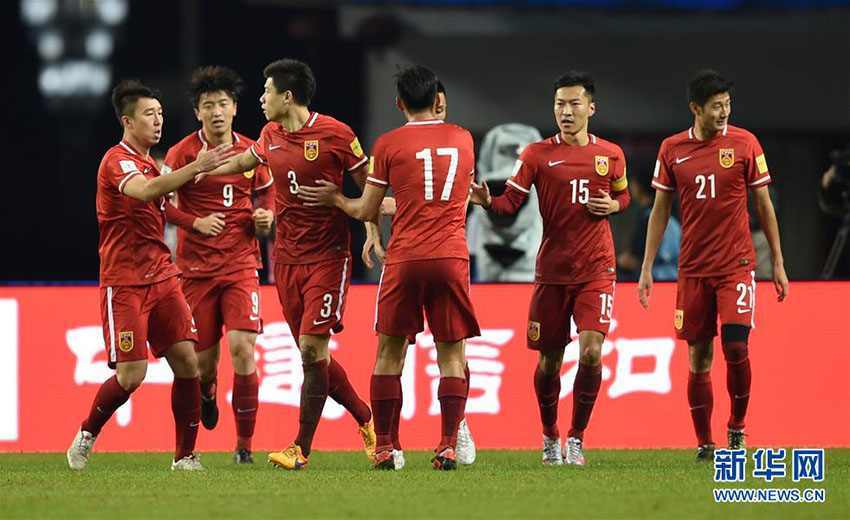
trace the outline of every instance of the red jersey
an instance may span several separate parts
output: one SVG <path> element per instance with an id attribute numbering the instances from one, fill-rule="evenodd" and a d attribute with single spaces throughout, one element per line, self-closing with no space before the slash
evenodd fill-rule
<path id="1" fill-rule="evenodd" d="M 467 199 L 475 162 L 473 139 L 468 131 L 456 125 L 437 120 L 410 122 L 379 137 L 374 144 L 373 157 L 367 182 L 383 188 L 392 187 L 398 208 L 392 222 L 392 233 L 387 251 L 386 264 L 426 259 L 451 258 L 470 259 L 465 233 Z"/>
<path id="2" fill-rule="evenodd" d="M 155 163 L 149 155 L 143 156 L 123 140 L 106 152 L 99 166 L 97 182 L 96 207 L 99 230 L 100 286 L 123 286 L 152 284 L 178 275 L 179 271 L 171 260 L 171 253 L 163 238 L 165 222 L 164 212 L 166 201 L 162 197 L 154 201 L 146 202 L 124 195 L 123 190 L 128 180 L 137 175 L 143 175 L 150 179 L 160 175 Z"/>
<path id="3" fill-rule="evenodd" d="M 527 195 L 533 184 L 537 191 L 543 224 L 543 236 L 537 259 L 535 282 L 545 284 L 576 284 L 592 280 L 616 278 L 614 245 L 608 217 L 590 214 L 586 206 L 589 198 L 600 196 L 599 189 L 604 190 L 620 202 L 620 211 L 625 210 L 628 204 L 625 157 L 619 146 L 590 134 L 588 144 L 584 146 L 568 145 L 557 134 L 545 140 L 529 145 L 518 158 L 512 175 L 507 181 L 506 196 L 511 197 L 511 189 Z"/>
<path id="4" fill-rule="evenodd" d="M 754 135 L 743 129 L 728 125 L 711 140 L 701 141 L 697 139 L 692 128 L 663 140 L 658 156 L 652 184 L 656 190 L 673 191 L 678 189 L 682 214 L 682 243 L 679 261 L 679 276 L 714 276 L 728 274 L 740 269 L 752 270 L 756 268 L 756 260 L 748 223 L 747 200 L 747 189 L 769 184 L 771 179 L 762 148 Z"/>
<path id="5" fill-rule="evenodd" d="M 268 189 L 274 183 L 266 167 L 262 165 L 248 172 L 224 176 L 211 176 L 198 183 L 189 182 L 178 189 L 178 208 L 195 217 L 204 217 L 215 212 L 224 213 L 225 225 L 221 233 L 213 238 L 178 227 L 177 264 L 185 277 L 192 278 L 217 276 L 245 269 L 260 269 L 262 265 L 259 244 L 254 230 L 252 192 Z M 169 149 L 164 162 L 163 173 L 179 169 L 193 162 L 206 141 L 201 129 L 183 139 Z M 255 142 L 233 131 L 233 152 L 240 153 L 248 149 Z M 214 148 L 207 143 L 209 149 Z"/>
<path id="6" fill-rule="evenodd" d="M 277 264 L 307 264 L 350 255 L 350 236 L 348 216 L 337 208 L 307 207 L 297 196 L 299 185 L 315 186 L 317 180 L 323 179 L 342 187 L 343 171 L 354 171 L 368 160 L 350 127 L 332 117 L 312 112 L 306 124 L 294 132 L 287 131 L 280 123 L 270 122 L 263 128 L 258 142 L 249 148 L 260 162 L 268 166 L 276 181 L 277 231 L 274 258 Z"/>

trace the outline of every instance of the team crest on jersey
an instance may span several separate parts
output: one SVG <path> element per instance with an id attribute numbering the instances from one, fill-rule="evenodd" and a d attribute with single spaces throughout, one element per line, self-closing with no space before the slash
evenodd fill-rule
<path id="1" fill-rule="evenodd" d="M 254 175 L 255 171 L 252 169 L 243 173 L 243 174 L 246 179 L 251 179 Z"/>
<path id="2" fill-rule="evenodd" d="M 608 174 L 609 168 L 609 158 L 606 156 L 595 156 L 595 167 L 596 171 L 600 176 L 604 176 Z"/>
<path id="3" fill-rule="evenodd" d="M 540 323 L 533 321 L 529 321 L 528 326 L 528 338 L 532 341 L 537 341 L 540 336 Z"/>
<path id="4" fill-rule="evenodd" d="M 134 348 L 134 344 L 133 331 L 123 331 L 119 333 L 119 342 L 118 346 L 122 352 L 130 352 Z"/>
<path id="5" fill-rule="evenodd" d="M 674 325 L 677 330 L 682 330 L 683 326 L 684 312 L 682 309 L 676 309 L 674 317 Z"/>
<path id="6" fill-rule="evenodd" d="M 719 159 L 720 165 L 724 168 L 731 168 L 734 163 L 734 149 L 719 149 Z"/>
<path id="7" fill-rule="evenodd" d="M 304 154 L 305 158 L 309 161 L 313 161 L 317 159 L 319 154 L 319 140 L 309 140 L 304 142 Z"/>

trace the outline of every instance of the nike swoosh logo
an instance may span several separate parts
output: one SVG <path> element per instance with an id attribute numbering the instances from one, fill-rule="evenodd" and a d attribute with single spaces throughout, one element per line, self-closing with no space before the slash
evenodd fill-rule
<path id="1" fill-rule="evenodd" d="M 255 408 L 244 409 L 238 408 L 237 409 L 237 413 L 246 413 L 257 410 L 256 406 Z"/>
<path id="2" fill-rule="evenodd" d="M 189 426 L 190 427 L 194 428 L 199 426 L 200 422 L 193 422 L 195 423 L 190 423 Z"/>
<path id="3" fill-rule="evenodd" d="M 249 319 L 252 321 L 257 321 L 261 318 L 258 316 L 249 316 Z"/>
<path id="4" fill-rule="evenodd" d="M 274 150 L 275 149 L 280 148 L 281 145 L 270 145 L 268 149 L 270 150 Z"/>
<path id="5" fill-rule="evenodd" d="M 326 323 L 330 321 L 330 319 L 326 319 L 321 321 L 314 320 L 313 323 L 314 326 L 319 325 Z"/>
<path id="6" fill-rule="evenodd" d="M 677 163 L 675 164 L 679 164 L 688 160 L 692 157 L 691 156 L 687 156 L 687 157 L 680 158 L 676 158 L 675 162 Z"/>
<path id="7" fill-rule="evenodd" d="M 743 309 L 737 308 L 739 309 L 736 309 L 739 314 L 742 314 L 751 312 L 751 309 Z"/>
<path id="8" fill-rule="evenodd" d="M 745 398 L 749 396 L 749 393 L 748 393 L 744 395 L 740 395 L 740 396 L 736 394 L 734 397 L 736 399 L 740 399 Z"/>
<path id="9" fill-rule="evenodd" d="M 558 161 L 549 161 L 548 164 L 549 167 L 553 167 L 554 166 L 565 162 L 565 160 L 562 160 Z"/>

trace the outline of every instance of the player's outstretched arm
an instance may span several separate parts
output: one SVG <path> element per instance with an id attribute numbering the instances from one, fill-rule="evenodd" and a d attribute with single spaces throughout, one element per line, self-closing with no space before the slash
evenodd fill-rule
<path id="1" fill-rule="evenodd" d="M 230 160 L 220 165 L 213 169 L 201 173 L 195 177 L 195 183 L 199 182 L 207 176 L 213 176 L 228 175 L 238 173 L 242 173 L 253 169 L 257 167 L 262 163 L 253 155 L 249 149 L 238 155 L 233 156 Z"/>
<path id="2" fill-rule="evenodd" d="M 659 248 L 671 214 L 673 199 L 672 192 L 657 190 L 648 223 L 645 251 L 638 286 L 638 295 L 640 303 L 644 308 L 648 308 L 652 285 L 652 267 Z"/>
<path id="3" fill-rule="evenodd" d="M 161 175 L 152 179 L 148 179 L 142 175 L 134 175 L 124 186 L 123 193 L 133 198 L 144 201 L 151 201 L 174 191 L 200 174 L 214 170 L 228 162 L 234 155 L 231 144 L 222 144 L 209 151 L 205 143 L 196 160 L 181 168 L 173 171 L 166 175 Z"/>
<path id="4" fill-rule="evenodd" d="M 770 248 L 773 261 L 773 281 L 780 303 L 788 296 L 789 284 L 784 265 L 784 259 L 782 254 L 777 221 L 774 208 L 766 184 L 752 189 L 758 219 L 767 239 Z"/>
<path id="5" fill-rule="evenodd" d="M 205 217 L 197 217 L 182 210 L 171 202 L 165 204 L 165 216 L 166 222 L 170 223 L 190 232 L 196 232 L 205 236 L 217 236 L 223 229 L 225 225 L 223 213 L 214 212 Z"/>
<path id="6" fill-rule="evenodd" d="M 299 186 L 298 197 L 305 201 L 304 206 L 315 207 L 337 207 L 353 218 L 363 221 L 375 221 L 379 214 L 381 204 L 387 189 L 370 184 L 366 184 L 362 197 L 352 199 L 344 196 L 341 192 L 340 187 L 323 179 L 319 179 L 316 186 Z"/>

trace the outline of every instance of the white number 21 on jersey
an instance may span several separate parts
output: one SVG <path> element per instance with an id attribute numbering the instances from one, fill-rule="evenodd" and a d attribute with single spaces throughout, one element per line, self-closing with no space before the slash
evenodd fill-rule
<path id="1" fill-rule="evenodd" d="M 450 156 L 450 162 L 445 184 L 441 193 L 440 200 L 449 200 L 457 169 L 458 163 L 458 148 L 437 148 L 436 152 L 438 156 Z M 433 156 L 430 148 L 425 148 L 416 153 L 415 157 L 424 161 L 424 184 L 425 200 L 434 200 L 434 194 Z"/>

